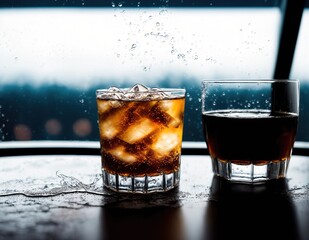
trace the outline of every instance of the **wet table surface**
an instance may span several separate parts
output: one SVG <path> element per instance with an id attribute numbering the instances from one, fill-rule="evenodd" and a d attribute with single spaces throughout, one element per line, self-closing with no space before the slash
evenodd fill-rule
<path id="1" fill-rule="evenodd" d="M 309 233 L 309 201 L 308 197 L 309 177 L 309 157 L 295 156 L 291 159 L 287 178 L 283 180 L 273 181 L 268 184 L 253 186 L 238 184 L 231 184 L 213 176 L 209 156 L 194 156 L 186 155 L 182 157 L 181 176 L 180 186 L 172 191 L 165 193 L 145 195 L 119 194 L 113 192 L 102 187 L 99 156 L 75 155 L 37 155 L 35 156 L 22 156 L 0 157 L 0 239 L 190 239 L 308 239 Z"/>

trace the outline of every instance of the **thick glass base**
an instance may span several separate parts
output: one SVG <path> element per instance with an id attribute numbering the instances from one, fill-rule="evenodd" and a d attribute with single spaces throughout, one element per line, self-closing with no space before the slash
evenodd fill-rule
<path id="1" fill-rule="evenodd" d="M 235 164 L 229 161 L 221 161 L 217 159 L 212 159 L 212 165 L 214 174 L 218 176 L 222 177 L 230 181 L 250 184 L 255 183 L 262 183 L 268 180 L 281 178 L 285 177 L 288 169 L 289 160 L 282 161 L 278 162 L 270 162 L 265 165 L 256 165 L 252 164 L 248 165 L 241 165 Z"/>
<path id="2" fill-rule="evenodd" d="M 118 192 L 137 193 L 145 194 L 149 193 L 158 192 L 165 192 L 179 186 L 180 176 L 180 172 L 179 170 L 175 172 L 169 174 L 165 174 L 153 176 L 148 176 L 146 175 L 141 177 L 129 176 L 125 176 L 114 174 L 109 173 L 103 169 L 102 171 L 103 175 L 103 185 L 110 189 Z"/>

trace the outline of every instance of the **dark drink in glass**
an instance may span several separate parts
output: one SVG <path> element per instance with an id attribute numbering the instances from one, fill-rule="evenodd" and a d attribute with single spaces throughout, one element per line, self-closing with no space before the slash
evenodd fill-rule
<path id="1" fill-rule="evenodd" d="M 291 113 L 275 113 L 256 111 L 212 111 L 203 113 L 203 119 L 204 133 L 210 155 L 222 162 L 230 162 L 241 165 L 264 165 L 270 162 L 277 162 L 289 160 L 291 154 L 296 134 L 298 119 L 298 115 Z"/>
<path id="2" fill-rule="evenodd" d="M 288 165 L 297 133 L 299 100 L 299 84 L 297 80 L 233 80 L 229 81 L 203 81 L 202 90 L 202 117 L 204 137 L 212 160 L 213 172 L 217 175 L 229 180 L 237 182 L 250 183 L 260 183 L 267 180 L 280 178 L 286 176 Z"/>

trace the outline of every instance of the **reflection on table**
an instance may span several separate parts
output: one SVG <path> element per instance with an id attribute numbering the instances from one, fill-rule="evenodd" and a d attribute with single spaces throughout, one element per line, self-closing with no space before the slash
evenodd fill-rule
<path id="1" fill-rule="evenodd" d="M 256 186 L 232 184 L 213 176 L 209 156 L 192 156 L 186 155 L 182 157 L 181 176 L 180 187 L 166 193 L 153 194 L 147 195 L 119 194 L 103 188 L 100 173 L 100 156 L 72 155 L 39 155 L 37 156 L 23 156 L 1 157 L 0 180 L 0 239 L 159 239 L 266 239 L 298 239 L 305 240 L 308 235 L 309 225 L 308 221 L 309 211 L 308 188 L 309 184 L 309 157 L 294 156 L 290 164 L 287 179 L 271 182 L 265 185 Z"/>

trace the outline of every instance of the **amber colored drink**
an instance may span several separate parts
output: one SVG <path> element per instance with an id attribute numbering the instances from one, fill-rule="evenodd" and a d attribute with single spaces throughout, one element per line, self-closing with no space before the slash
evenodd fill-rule
<path id="1" fill-rule="evenodd" d="M 229 162 L 240 165 L 264 165 L 270 162 L 278 162 L 290 159 L 297 129 L 298 115 L 291 113 L 286 113 L 282 112 L 272 113 L 269 111 L 226 111 L 217 111 L 203 112 L 202 117 L 205 137 L 210 154 L 212 158 L 222 162 Z"/>
<path id="2" fill-rule="evenodd" d="M 101 142 L 102 166 L 105 170 L 111 173 L 117 173 L 125 176 L 130 175 L 141 176 L 146 175 L 156 175 L 163 172 L 170 173 L 179 169 L 179 158 L 181 151 L 182 134 L 183 124 L 184 98 L 179 99 L 175 99 L 152 101 L 117 101 L 102 99 L 97 99 L 97 104 L 100 110 L 99 115 L 99 125 Z"/>

